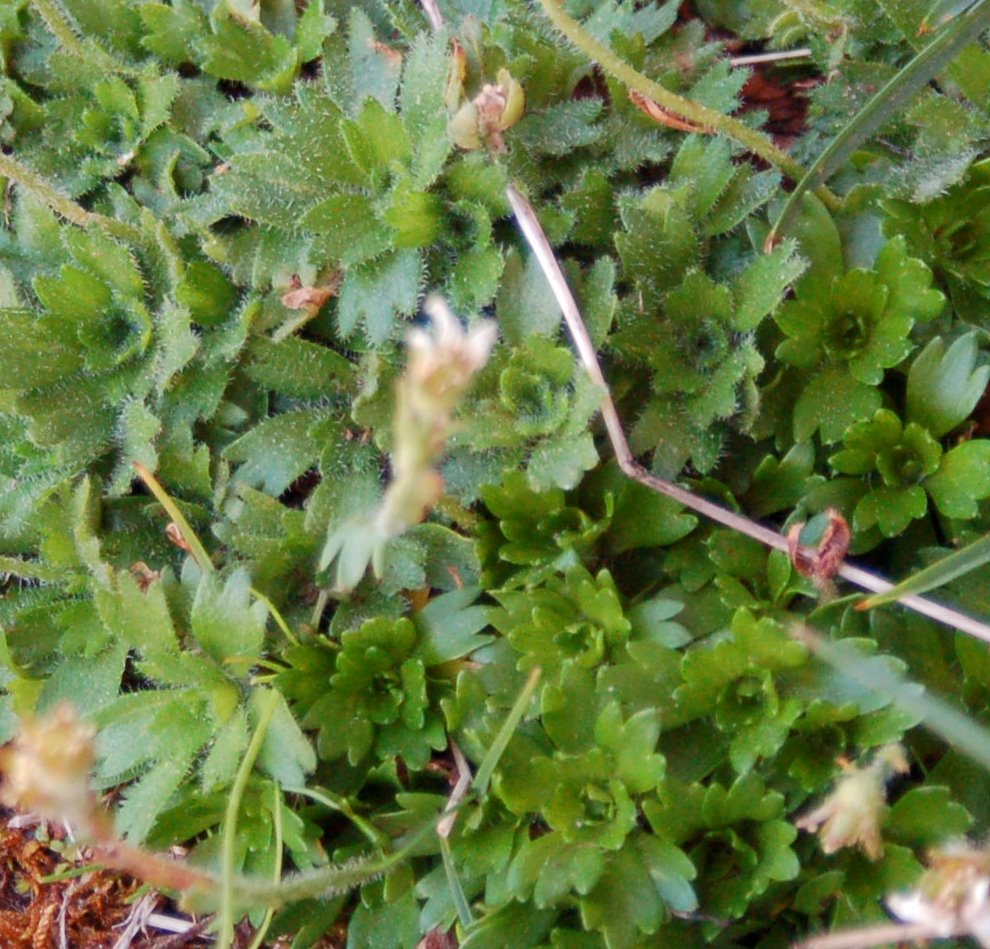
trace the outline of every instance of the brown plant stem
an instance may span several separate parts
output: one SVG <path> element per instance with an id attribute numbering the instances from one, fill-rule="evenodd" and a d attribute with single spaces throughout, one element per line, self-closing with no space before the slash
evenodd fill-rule
<path id="1" fill-rule="evenodd" d="M 95 856 L 100 864 L 135 877 L 158 888 L 181 892 L 198 891 L 213 892 L 219 884 L 208 874 L 193 868 L 189 865 L 152 851 L 145 851 L 119 840 L 95 846 Z"/>
<path id="2" fill-rule="evenodd" d="M 630 478 L 717 522 L 746 535 L 774 549 L 789 552 L 787 538 L 777 532 L 695 494 L 687 489 L 652 474 L 636 461 L 632 453 L 593 345 L 575 301 L 552 249 L 530 203 L 514 185 L 509 184 L 506 193 L 520 228 L 544 274 L 561 309 L 573 343 L 580 359 L 591 380 L 602 390 L 601 412 L 607 433 L 620 469 Z M 912 595 L 900 598 L 898 602 L 933 619 L 990 643 L 990 626 L 958 611 L 920 596 Z M 843 560 L 836 572 L 840 577 L 870 592 L 885 592 L 894 586 L 890 582 Z M 815 552 L 802 548 L 800 552 L 810 558 Z"/>

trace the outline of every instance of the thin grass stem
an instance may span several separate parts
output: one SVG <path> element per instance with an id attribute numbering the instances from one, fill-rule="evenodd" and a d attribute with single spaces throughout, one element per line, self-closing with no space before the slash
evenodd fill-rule
<path id="1" fill-rule="evenodd" d="M 252 586 L 251 591 L 252 595 L 266 606 L 270 614 L 280 629 L 289 641 L 294 645 L 299 645 L 300 641 L 295 635 L 284 618 L 281 613 L 267 596 Z"/>
<path id="2" fill-rule="evenodd" d="M 283 859 L 284 832 L 282 814 L 282 797 L 279 785 L 276 780 L 273 784 L 273 843 L 275 850 L 272 873 L 273 883 L 279 883 L 282 874 Z M 270 906 L 266 911 L 265 915 L 248 949 L 262 949 L 269 928 L 275 913 L 275 908 Z"/>
<path id="3" fill-rule="evenodd" d="M 342 815 L 352 822 L 374 847 L 383 852 L 389 841 L 387 836 L 378 830 L 353 810 L 347 798 L 330 792 L 301 787 L 285 787 L 286 792 L 304 796 Z"/>
<path id="4" fill-rule="evenodd" d="M 602 390 L 601 413 L 612 448 L 620 468 L 628 477 L 672 499 L 714 521 L 748 536 L 773 549 L 789 552 L 788 541 L 784 536 L 741 515 L 647 471 L 633 456 L 586 326 L 551 246 L 530 203 L 514 185 L 509 184 L 506 193 L 520 229 L 541 268 L 559 306 L 579 358 L 592 382 Z M 898 600 L 906 607 L 990 643 L 990 625 L 951 608 L 913 594 Z M 881 593 L 893 588 L 890 582 L 844 561 L 836 571 L 839 576 L 857 586 L 875 593 Z"/>
<path id="5" fill-rule="evenodd" d="M 842 648 L 843 641 L 830 642 L 808 627 L 797 625 L 791 632 L 793 637 L 808 646 L 815 655 L 863 688 L 886 698 L 903 711 L 918 718 L 924 726 L 942 738 L 955 750 L 965 755 L 990 772 L 990 732 L 968 716 L 918 685 L 908 682 L 886 668 L 864 663 L 861 653 L 852 654 Z"/>
<path id="6" fill-rule="evenodd" d="M 468 929 L 475 921 L 468 901 L 457 875 L 449 842 L 446 837 L 440 836 L 439 841 L 443 866 L 452 898 L 460 924 L 464 929 Z"/>
<path id="7" fill-rule="evenodd" d="M 179 507 L 150 470 L 140 462 L 134 460 L 133 465 L 138 475 L 165 510 L 181 534 L 190 555 L 204 573 L 214 572 L 216 569 L 205 548 Z"/>
<path id="8" fill-rule="evenodd" d="M 533 669 L 480 765 L 470 788 L 482 799 L 487 792 L 490 781 L 500 759 L 523 717 L 540 679 L 542 671 L 539 667 Z"/>
<path id="9" fill-rule="evenodd" d="M 262 904 L 276 906 L 309 898 L 324 898 L 343 893 L 384 875 L 413 855 L 428 836 L 434 834 L 441 815 L 437 815 L 412 835 L 404 846 L 391 853 L 356 859 L 345 864 L 328 866 L 295 874 L 284 878 L 276 883 L 241 877 L 235 879 L 234 892 L 236 901 L 248 904 Z"/>
<path id="10" fill-rule="evenodd" d="M 237 818 L 249 778 L 262 747 L 270 724 L 278 705 L 280 694 L 274 690 L 266 691 L 261 703 L 258 721 L 235 778 L 226 807 L 222 834 L 221 857 L 221 905 L 218 924 L 217 946 L 222 949 L 232 945 L 234 924 L 234 866 Z M 274 881 L 277 886 L 280 875 Z"/>

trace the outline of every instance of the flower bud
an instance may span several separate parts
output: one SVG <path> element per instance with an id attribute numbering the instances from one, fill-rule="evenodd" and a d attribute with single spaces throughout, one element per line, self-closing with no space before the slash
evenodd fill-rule
<path id="1" fill-rule="evenodd" d="M 522 86 L 505 68 L 499 70 L 496 84 L 485 84 L 480 92 L 473 100 L 463 103 L 449 122 L 448 131 L 455 144 L 467 150 L 479 149 L 485 143 L 494 152 L 505 152 L 505 145 L 502 133 L 517 123 L 524 113 L 525 96 Z"/>

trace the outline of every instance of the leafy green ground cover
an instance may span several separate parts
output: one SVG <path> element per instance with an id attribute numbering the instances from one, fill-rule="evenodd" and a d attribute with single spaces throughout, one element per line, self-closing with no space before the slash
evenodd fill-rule
<path id="1" fill-rule="evenodd" d="M 928 713 L 905 677 L 979 722 L 990 704 L 987 645 L 893 604 L 858 612 L 852 589 L 825 594 L 787 558 L 626 478 L 598 422 L 602 396 L 573 352 L 558 305 L 505 197 L 510 182 L 529 198 L 571 285 L 637 457 L 653 472 L 783 531 L 837 509 L 853 528 L 851 554 L 880 573 L 901 579 L 990 531 L 987 321 L 990 286 L 990 53 L 970 43 L 881 124 L 767 244 L 784 192 L 878 89 L 975 6 L 902 0 L 701 0 L 679 17 L 679 3 L 569 0 L 565 9 L 621 62 L 698 107 L 684 129 L 650 118 L 615 74 L 563 39 L 538 2 L 445 0 L 437 6 L 402 0 L 172 0 L 8 0 L 0 6 L 0 171 L 8 182 L 0 238 L 0 622 L 0 732 L 69 700 L 96 730 L 95 786 L 119 789 L 115 832 L 148 850 L 192 841 L 195 864 L 220 869 L 220 934 L 251 901 L 231 880 L 350 865 L 330 895 L 286 889 L 273 919 L 255 892 L 252 920 L 301 949 L 343 920 L 351 947 L 414 947 L 424 933 L 453 930 L 465 947 L 777 946 L 833 927 L 888 919 L 884 898 L 917 885 L 929 848 L 990 831 L 990 780 L 960 742 L 915 727 Z M 813 77 L 805 132 L 779 161 L 759 110 L 740 110 L 749 69 L 729 61 L 726 37 L 762 50 L 806 45 L 807 56 L 765 68 L 782 84 Z M 426 394 L 413 357 L 434 352 L 422 310 L 430 290 L 473 330 L 474 363 Z M 990 616 L 990 589 L 979 552 L 938 593 L 966 610 Z M 791 635 L 796 623 L 818 629 L 862 675 L 850 679 Z M 432 827 L 467 770 L 479 774 L 444 836 Z M 488 354 L 481 317 L 496 320 L 499 339 Z"/>

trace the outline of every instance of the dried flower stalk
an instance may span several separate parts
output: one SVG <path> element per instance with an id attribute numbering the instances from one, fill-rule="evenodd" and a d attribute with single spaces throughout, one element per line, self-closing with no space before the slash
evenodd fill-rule
<path id="1" fill-rule="evenodd" d="M 395 444 L 392 456 L 392 478 L 375 518 L 376 529 L 384 539 L 395 537 L 414 524 L 419 523 L 443 493 L 443 481 L 434 466 L 442 452 L 452 427 L 452 413 L 477 373 L 486 364 L 497 334 L 495 323 L 484 322 L 466 332 L 440 297 L 430 297 L 425 306 L 432 320 L 432 332 L 418 328 L 410 330 L 407 336 L 408 365 L 398 387 L 394 429 Z"/>
<path id="2" fill-rule="evenodd" d="M 425 303 L 432 320 L 432 330 L 412 329 L 407 336 L 408 362 L 406 371 L 398 383 L 392 456 L 392 478 L 377 509 L 371 514 L 337 525 L 330 533 L 320 559 L 320 570 L 337 561 L 335 592 L 346 593 L 360 582 L 370 562 L 377 576 L 383 575 L 386 543 L 419 522 L 440 499 L 444 489 L 442 477 L 435 467 L 453 426 L 452 414 L 478 372 L 486 363 L 498 332 L 494 323 L 486 320 L 465 331 L 443 301 L 433 296 Z"/>
<path id="3" fill-rule="evenodd" d="M 138 877 L 157 888 L 216 899 L 228 883 L 219 877 L 162 854 L 140 849 L 117 836 L 112 819 L 89 785 L 89 770 L 96 756 L 93 744 L 95 729 L 80 721 L 70 704 L 62 704 L 45 717 L 23 719 L 18 736 L 0 754 L 0 770 L 4 775 L 0 803 L 22 810 L 31 811 L 48 820 L 69 823 L 77 842 L 90 849 L 91 858 L 110 868 Z M 302 899 L 340 894 L 386 873 L 407 858 L 418 847 L 426 834 L 435 833 L 436 821 L 431 821 L 414 834 L 405 846 L 395 851 L 291 875 L 275 882 L 237 876 L 228 882 L 236 904 L 276 906 Z"/>
<path id="4" fill-rule="evenodd" d="M 635 461 L 600 367 L 595 350 L 580 313 L 551 247 L 530 203 L 514 185 L 509 184 L 506 193 L 520 228 L 540 266 L 560 307 L 577 353 L 589 377 L 602 391 L 602 417 L 617 461 L 622 471 L 634 480 L 721 524 L 753 538 L 767 546 L 795 556 L 787 538 L 776 532 L 670 482 L 653 475 Z M 901 604 L 931 618 L 990 643 L 990 626 L 961 612 L 917 595 L 899 597 Z M 834 571 L 838 576 L 870 592 L 885 592 L 893 587 L 892 583 L 844 561 Z M 813 559 L 816 552 L 798 546 L 797 555 Z"/>

